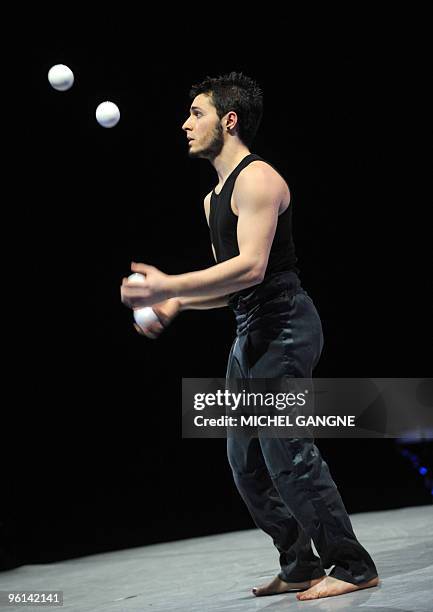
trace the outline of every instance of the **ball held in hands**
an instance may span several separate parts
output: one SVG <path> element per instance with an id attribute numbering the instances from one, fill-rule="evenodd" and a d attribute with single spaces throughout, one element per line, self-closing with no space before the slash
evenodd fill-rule
<path id="1" fill-rule="evenodd" d="M 151 307 L 142 307 L 144 308 L 135 309 L 133 313 L 135 321 L 140 328 L 145 329 L 150 325 L 155 322 L 159 321 L 159 318 Z M 143 274 L 137 273 L 133 273 L 128 278 L 128 283 L 133 284 L 143 284 L 145 278 Z"/>
<path id="2" fill-rule="evenodd" d="M 135 322 L 143 329 L 145 329 L 154 322 L 158 322 L 159 318 L 151 307 L 144 307 L 134 310 L 133 313 Z"/>

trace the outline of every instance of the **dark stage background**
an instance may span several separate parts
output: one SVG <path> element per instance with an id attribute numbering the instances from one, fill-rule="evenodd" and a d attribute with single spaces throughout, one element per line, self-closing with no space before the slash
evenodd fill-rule
<path id="1" fill-rule="evenodd" d="M 233 314 L 227 309 L 183 313 L 156 342 L 139 337 L 132 327 L 131 314 L 118 300 L 121 277 L 129 274 L 130 260 L 147 262 L 171 274 L 206 268 L 213 263 L 202 200 L 216 183 L 216 173 L 206 160 L 189 160 L 182 125 L 188 114 L 190 85 L 210 75 L 237 70 L 256 78 L 265 92 L 265 113 L 253 151 L 276 166 L 287 180 L 292 194 L 294 235 L 303 286 L 312 295 L 323 321 L 325 344 L 316 377 L 414 377 L 431 375 L 431 272 L 422 211 L 428 206 L 419 181 L 426 166 L 421 152 L 424 122 L 420 104 L 425 76 L 422 55 L 408 54 L 395 39 L 372 48 L 354 46 L 329 52 L 276 42 L 272 48 L 250 45 L 248 52 L 230 48 L 225 54 L 195 53 L 193 44 L 175 45 L 167 56 L 142 41 L 106 37 L 100 44 L 44 42 L 31 49 L 31 112 L 17 174 L 24 196 L 14 209 L 20 229 L 17 250 L 24 263 L 19 281 L 27 281 L 16 338 L 18 374 L 9 408 L 11 420 L 7 459 L 3 466 L 7 494 L 2 508 L 3 564 L 46 561 L 104 550 L 253 527 L 248 513 L 235 488 L 226 458 L 224 440 L 181 440 L 181 377 L 223 377 L 235 330 Z M 424 480 L 393 440 L 321 440 L 317 441 L 351 513 L 432 503 Z M 75 72 L 74 88 L 63 93 L 51 89 L 46 78 L 49 67 L 64 62 Z M 94 117 L 96 105 L 107 99 L 119 104 L 122 119 L 114 129 L 100 128 Z M 424 456 L 432 450 L 426 445 L 413 450 Z"/>

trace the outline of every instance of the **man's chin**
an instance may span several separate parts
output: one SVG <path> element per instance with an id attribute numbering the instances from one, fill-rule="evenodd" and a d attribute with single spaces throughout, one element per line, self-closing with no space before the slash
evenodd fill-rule
<path id="1" fill-rule="evenodd" d="M 187 155 L 191 158 L 206 158 L 207 156 L 205 151 L 199 151 L 201 150 L 192 151 L 190 148 Z"/>

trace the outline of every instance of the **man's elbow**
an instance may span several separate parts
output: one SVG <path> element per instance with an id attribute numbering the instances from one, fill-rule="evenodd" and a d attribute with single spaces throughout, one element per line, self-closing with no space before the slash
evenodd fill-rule
<path id="1" fill-rule="evenodd" d="M 266 265 L 261 262 L 254 262 L 249 266 L 248 276 L 248 280 L 251 281 L 251 284 L 257 284 L 262 282 L 264 278 L 266 269 Z"/>

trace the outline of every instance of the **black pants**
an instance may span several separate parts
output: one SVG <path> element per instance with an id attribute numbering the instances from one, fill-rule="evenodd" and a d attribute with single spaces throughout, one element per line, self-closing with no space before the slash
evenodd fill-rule
<path id="1" fill-rule="evenodd" d="M 231 436 L 228 432 L 227 445 L 228 459 L 232 469 L 235 483 L 257 526 L 271 536 L 280 556 L 280 579 L 289 582 L 303 581 L 322 576 L 333 565 L 331 576 L 355 584 L 361 583 L 377 576 L 377 570 L 369 554 L 357 540 L 343 502 L 327 466 L 312 438 L 267 438 L 242 432 Z M 237 324 L 237 336 L 232 345 L 227 368 L 227 385 L 234 378 L 311 378 L 313 370 L 319 360 L 323 346 L 323 333 L 319 315 L 310 296 L 301 286 L 299 278 L 295 272 L 282 272 L 274 275 L 247 294 L 232 298 L 228 304 L 235 312 Z M 321 557 L 319 558 L 312 552 L 311 539 Z"/>

